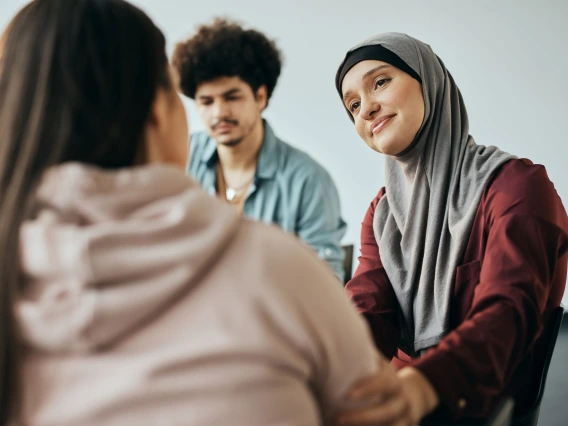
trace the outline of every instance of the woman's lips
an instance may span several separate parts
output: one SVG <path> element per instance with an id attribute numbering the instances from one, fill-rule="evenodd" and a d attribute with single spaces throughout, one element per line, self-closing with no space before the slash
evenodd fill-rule
<path id="1" fill-rule="evenodd" d="M 378 134 L 381 131 L 389 124 L 392 119 L 396 114 L 391 114 L 393 115 L 384 116 L 380 117 L 374 121 L 371 125 L 371 134 L 374 135 Z"/>

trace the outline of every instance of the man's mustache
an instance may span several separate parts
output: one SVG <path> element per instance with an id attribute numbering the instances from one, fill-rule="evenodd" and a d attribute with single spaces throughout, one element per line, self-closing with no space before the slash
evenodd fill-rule
<path id="1" fill-rule="evenodd" d="M 238 121 L 235 120 L 223 119 L 215 123 L 211 126 L 212 130 L 214 130 L 220 125 L 224 124 L 228 124 L 236 126 L 238 125 Z"/>

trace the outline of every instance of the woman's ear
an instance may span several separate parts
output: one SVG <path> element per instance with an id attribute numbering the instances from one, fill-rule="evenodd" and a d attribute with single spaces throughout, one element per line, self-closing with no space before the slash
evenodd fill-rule
<path id="1" fill-rule="evenodd" d="M 161 163 L 173 165 L 185 168 L 188 154 L 188 147 L 189 131 L 185 109 L 179 96 L 173 88 L 165 89 L 162 88 L 157 91 L 156 96 L 146 123 L 143 152 L 146 163 Z"/>
<path id="2" fill-rule="evenodd" d="M 146 124 L 144 138 L 144 154 L 142 157 L 148 163 L 161 161 L 162 154 L 161 151 L 161 142 L 163 138 L 164 129 L 163 129 L 167 121 L 168 101 L 169 103 L 168 95 L 165 90 L 159 89 L 156 94 L 156 96 L 151 108 Z"/>

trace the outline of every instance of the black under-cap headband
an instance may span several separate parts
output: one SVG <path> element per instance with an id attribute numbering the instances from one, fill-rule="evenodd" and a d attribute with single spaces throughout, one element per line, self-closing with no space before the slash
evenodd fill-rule
<path id="1" fill-rule="evenodd" d="M 344 77 L 351 68 L 360 62 L 366 60 L 377 60 L 385 62 L 405 72 L 422 84 L 420 76 L 405 62 L 398 56 L 389 50 L 380 45 L 368 45 L 359 48 L 349 53 L 339 68 L 336 75 L 336 87 L 341 99 L 343 95 L 341 87 Z"/>

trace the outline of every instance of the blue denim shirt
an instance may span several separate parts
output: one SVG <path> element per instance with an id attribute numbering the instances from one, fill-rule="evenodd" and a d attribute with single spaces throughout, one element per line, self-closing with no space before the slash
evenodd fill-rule
<path id="1" fill-rule="evenodd" d="M 255 177 L 246 198 L 243 211 L 245 216 L 252 219 L 279 225 L 284 230 L 295 234 L 310 246 L 331 266 L 338 277 L 343 280 L 343 263 L 344 253 L 339 244 L 346 231 L 346 225 L 341 217 L 339 196 L 333 180 L 324 168 L 305 153 L 287 144 L 276 137 L 268 123 L 264 121 L 264 139 L 259 154 Z M 201 184 L 206 191 L 215 196 L 218 158 L 216 141 L 204 132 L 192 134 L 191 140 L 188 173 Z"/>

